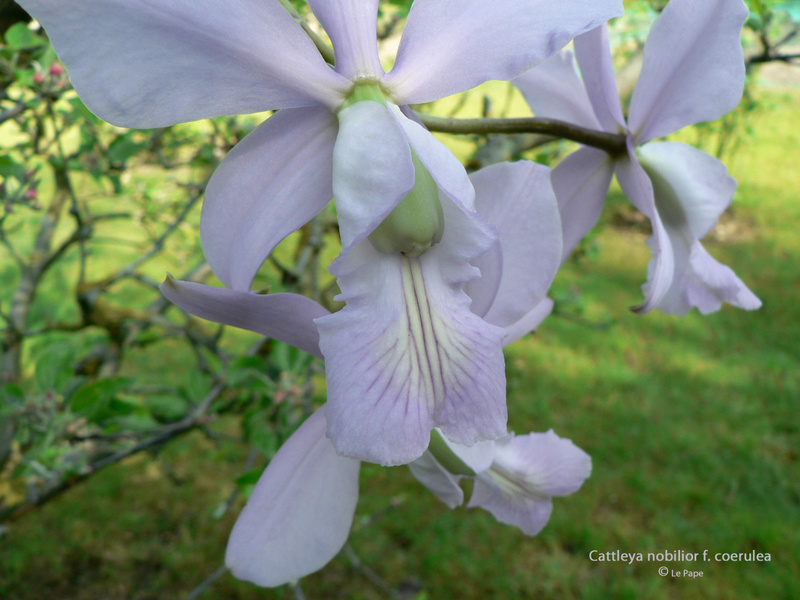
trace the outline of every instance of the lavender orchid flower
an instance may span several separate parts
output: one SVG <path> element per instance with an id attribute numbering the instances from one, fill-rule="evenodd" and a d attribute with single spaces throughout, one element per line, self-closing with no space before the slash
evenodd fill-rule
<path id="1" fill-rule="evenodd" d="M 208 183 L 201 221 L 201 236 L 207 259 L 222 283 L 237 291 L 248 291 L 259 267 L 282 239 L 315 216 L 334 196 L 344 250 L 330 271 L 337 276 L 348 308 L 318 321 L 329 386 L 328 432 L 339 453 L 385 464 L 409 463 L 426 449 L 431 428 L 438 425 L 453 440 L 468 445 L 506 432 L 505 387 L 501 346 L 504 331 L 472 313 L 463 288 L 476 273 L 468 264 L 494 246 L 494 233 L 475 215 L 474 190 L 459 161 L 415 120 L 405 105 L 430 101 L 471 88 L 490 79 L 511 79 L 556 52 L 573 37 L 622 12 L 621 0 L 416 0 L 411 8 L 392 71 L 385 73 L 378 58 L 376 38 L 378 0 L 307 0 L 310 7 L 331 38 L 336 58 L 335 71 L 326 64 L 310 40 L 277 0 L 173 0 L 165 4 L 136 0 L 21 0 L 21 4 L 43 23 L 80 96 L 92 111 L 115 124 L 133 127 L 157 127 L 205 117 L 282 108 L 232 150 Z"/>
<path id="2" fill-rule="evenodd" d="M 360 461 L 340 456 L 326 436 L 325 407 L 320 407 L 283 445 L 264 471 L 231 532 L 226 553 L 226 565 L 236 577 L 266 587 L 276 587 L 321 569 L 339 552 L 349 536 L 358 496 Z M 438 441 L 421 457 L 409 465 L 413 475 L 450 508 L 464 504 L 464 494 L 458 480 L 464 477 L 474 478 L 474 487 L 468 506 L 487 509 L 501 522 L 516 526 L 529 536 L 537 535 L 546 524 L 552 512 L 552 497 L 568 495 L 578 490 L 591 472 L 591 458 L 582 450 L 551 430 L 546 433 L 532 433 L 522 436 L 508 435 L 497 441 L 485 441 L 470 447 L 453 444 L 438 432 L 433 435 Z"/>
<path id="3" fill-rule="evenodd" d="M 569 495 L 578 490 L 591 473 L 591 458 L 571 441 L 560 437 L 551 430 L 545 433 L 532 433 L 522 436 L 509 435 L 496 441 L 487 441 L 468 447 L 452 443 L 443 436 L 439 437 L 438 445 L 409 466 L 414 476 L 452 509 L 464 503 L 464 493 L 458 482 L 464 477 L 472 478 L 475 484 L 467 507 L 481 507 L 492 513 L 498 521 L 516 526 L 527 535 L 536 535 L 544 528 L 552 512 L 552 497 Z"/>
<path id="4" fill-rule="evenodd" d="M 264 586 L 276 586 L 319 569 L 337 553 L 347 538 L 357 497 L 359 461 L 341 456 L 325 434 L 331 403 L 308 419 L 280 450 L 262 476 L 234 528 L 229 543 L 226 562 L 236 576 Z M 480 215 L 497 231 L 497 241 L 487 253 L 473 261 L 490 275 L 469 281 L 466 288 L 472 300 L 471 314 L 499 330 L 505 345 L 534 329 L 550 312 L 553 303 L 544 296 L 561 262 L 560 227 L 557 203 L 549 183 L 548 168 L 522 161 L 491 166 L 470 176 L 476 191 L 476 205 Z M 266 295 L 246 291 L 212 287 L 168 278 L 161 287 L 164 294 L 184 310 L 202 318 L 252 330 L 286 342 L 321 358 L 319 323 L 327 311 L 317 303 L 300 295 L 283 293 Z M 486 468 L 501 453 L 485 443 L 475 446 L 492 451 L 484 460 Z M 444 232 L 440 245 L 448 248 L 448 237 L 460 234 L 455 225 Z M 520 273 L 535 271 L 538 285 L 529 286 L 530 279 L 520 278 Z M 455 446 L 464 454 L 471 450 L 463 446 Z M 431 478 L 430 485 L 437 487 L 437 479 Z"/>
<path id="5" fill-rule="evenodd" d="M 628 154 L 613 157 L 593 148 L 582 148 L 562 161 L 553 171 L 553 183 L 562 213 L 565 258 L 599 218 L 613 173 L 629 199 L 651 222 L 653 234 L 648 242 L 653 252 L 643 290 L 646 299 L 635 309 L 638 313 L 657 309 L 680 316 L 696 306 L 703 314 L 718 310 L 723 302 L 752 311 L 762 304 L 731 269 L 712 258 L 700 243 L 732 200 L 736 184 L 721 161 L 684 143 L 649 141 L 696 123 L 718 119 L 737 105 L 743 90 L 745 72 L 740 33 L 748 12 L 742 0 L 671 0 L 653 25 L 644 50 L 644 63 L 632 97 L 627 124 L 619 102 L 605 25 L 575 38 L 574 45 L 583 80 L 578 76 L 571 54 L 561 53 L 514 81 L 537 116 L 561 119 L 594 129 L 628 135 Z"/>
<path id="6" fill-rule="evenodd" d="M 346 307 L 331 315 L 311 300 L 287 294 L 263 295 L 241 290 L 213 288 L 168 280 L 161 289 L 170 300 L 197 316 L 257 331 L 325 356 L 328 387 L 327 432 L 340 454 L 386 465 L 407 463 L 419 457 L 429 445 L 430 430 L 438 426 L 452 440 L 469 446 L 493 431 L 496 438 L 506 434 L 505 386 L 502 345 L 530 330 L 531 320 L 543 310 L 533 308 L 542 301 L 557 270 L 561 257 L 560 220 L 547 169 L 529 163 L 503 164 L 471 175 L 481 221 L 460 211 L 442 195 L 442 208 L 447 224 L 439 243 L 413 262 L 407 258 L 382 255 L 366 239 L 336 261 L 331 269 L 338 277 Z M 475 258 L 461 254 L 476 232 L 476 222 L 497 232 L 495 242 Z M 292 319 L 265 318 L 262 311 L 315 319 L 319 338 L 311 338 L 287 325 Z M 431 316 L 443 304 L 457 322 L 450 326 Z M 482 349 L 496 344 L 491 363 L 477 359 L 474 348 Z M 346 340 L 346 347 L 336 348 L 331 341 L 331 329 Z M 457 278 L 446 274 L 438 284 L 436 275 L 454 265 Z M 483 336 L 473 340 L 462 332 L 465 328 L 480 331 Z M 469 363 L 449 359 L 454 352 L 469 358 Z M 438 360 L 434 374 L 423 372 L 434 359 Z M 438 346 L 432 350 L 423 345 L 436 336 Z M 474 425 L 489 418 L 492 422 L 481 431 Z M 373 345 L 372 355 L 354 351 Z M 362 310 L 368 317 L 351 317 Z M 436 386 L 444 386 L 449 393 L 443 394 Z M 348 362 L 360 359 L 367 365 Z M 446 305 L 457 304 L 458 312 Z"/>

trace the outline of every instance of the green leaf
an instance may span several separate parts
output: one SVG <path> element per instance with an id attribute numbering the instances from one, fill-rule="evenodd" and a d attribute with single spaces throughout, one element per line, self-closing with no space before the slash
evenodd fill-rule
<path id="1" fill-rule="evenodd" d="M 50 345 L 43 351 L 36 362 L 34 377 L 40 391 L 54 390 L 60 391 L 71 378 L 74 355 L 73 349 L 68 343 L 58 342 Z"/>
<path id="2" fill-rule="evenodd" d="M 120 377 L 111 377 L 85 384 L 72 395 L 70 402 L 72 411 L 93 420 L 110 407 L 112 399 L 118 394 L 128 389 L 131 382 L 130 378 Z"/>
<path id="3" fill-rule="evenodd" d="M 246 387 L 259 388 L 263 390 L 270 391 L 274 390 L 274 383 L 269 377 L 266 372 L 266 367 L 263 360 L 254 356 L 246 356 L 242 357 L 238 357 L 232 361 L 227 377 L 227 384 L 234 387 Z"/>
<path id="4" fill-rule="evenodd" d="M 271 458 L 276 454 L 280 446 L 279 440 L 272 431 L 265 429 L 258 428 L 250 431 L 249 441 L 264 455 Z"/>
<path id="5" fill-rule="evenodd" d="M 80 120 L 85 120 L 98 125 L 104 123 L 101 119 L 93 114 L 84 104 L 79 97 L 75 96 L 69 99 L 68 101 L 72 108 L 76 117 Z M 94 139 L 92 138 L 91 144 L 94 145 Z"/>
<path id="6" fill-rule="evenodd" d="M 7 31 L 5 35 L 5 40 L 8 47 L 13 50 L 22 50 L 42 46 L 46 44 L 46 40 L 29 29 L 25 23 L 20 22 L 11 26 Z"/>
<path id="7" fill-rule="evenodd" d="M 25 169 L 24 165 L 18 163 L 11 157 L 7 155 L 0 155 L 0 175 L 7 177 L 11 177 L 20 178 L 24 173 Z"/>
<path id="8" fill-rule="evenodd" d="M 263 472 L 263 468 L 255 468 L 247 471 L 235 479 L 235 482 L 239 490 L 245 498 L 249 497 Z"/>
<path id="9" fill-rule="evenodd" d="M 185 383 L 181 390 L 188 401 L 193 404 L 201 402 L 209 393 L 211 388 L 208 376 L 200 373 L 193 373 L 186 378 Z"/>
<path id="10" fill-rule="evenodd" d="M 0 387 L 0 416 L 3 416 L 15 413 L 24 401 L 25 397 L 24 391 L 17 385 L 12 383 L 10 383 Z"/>
<path id="11" fill-rule="evenodd" d="M 132 414 L 116 417 L 113 422 L 116 424 L 118 429 L 129 431 L 147 431 L 159 429 L 160 424 L 150 416 L 145 414 Z"/>
<path id="12" fill-rule="evenodd" d="M 189 405 L 185 399 L 178 396 L 150 395 L 145 398 L 145 406 L 156 420 L 160 422 L 173 422 L 178 420 L 185 416 L 189 409 Z"/>
<path id="13" fill-rule="evenodd" d="M 116 138 L 109 146 L 107 154 L 108 159 L 113 163 L 124 163 L 145 148 L 147 144 L 143 142 L 136 142 L 132 137 L 132 133 L 127 133 Z"/>
<path id="14" fill-rule="evenodd" d="M 244 491 L 247 487 L 255 485 L 263 472 L 263 469 L 259 468 L 254 468 L 244 473 L 235 479 L 236 484 Z"/>

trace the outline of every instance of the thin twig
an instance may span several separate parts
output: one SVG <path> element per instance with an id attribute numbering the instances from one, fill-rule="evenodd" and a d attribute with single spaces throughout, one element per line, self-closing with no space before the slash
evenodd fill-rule
<path id="1" fill-rule="evenodd" d="M 753 64 L 762 64 L 767 62 L 780 61 L 789 63 L 800 58 L 800 53 L 788 54 L 777 54 L 768 51 L 764 53 L 750 58 L 749 62 Z"/>
<path id="2" fill-rule="evenodd" d="M 295 600 L 306 600 L 306 598 L 299 581 L 296 580 L 289 583 L 295 597 Z"/>
<path id="3" fill-rule="evenodd" d="M 113 282 L 122 278 L 130 276 L 134 273 L 137 268 L 155 256 L 163 250 L 167 239 L 184 221 L 202 196 L 205 186 L 200 186 L 190 198 L 181 211 L 167 228 L 154 242 L 148 251 L 124 267 L 120 269 L 113 275 L 109 278 L 109 282 Z"/>
<path id="4" fill-rule="evenodd" d="M 309 25 L 298 11 L 294 7 L 289 0 L 278 0 L 280 2 L 311 39 L 326 62 L 330 64 L 334 64 L 335 60 L 333 49 L 325 43 L 319 35 L 311 29 Z"/>
<path id="5" fill-rule="evenodd" d="M 17 105 L 0 113 L 0 124 L 6 121 L 14 118 L 18 116 L 24 112 L 27 107 L 27 102 L 19 102 Z"/>
<path id="6" fill-rule="evenodd" d="M 218 579 L 227 572 L 227 567 L 224 565 L 217 569 L 203 580 L 200 584 L 187 595 L 186 600 L 195 600 L 213 584 Z"/>
<path id="7" fill-rule="evenodd" d="M 166 425 L 157 433 L 148 438 L 137 443 L 130 447 L 100 459 L 92 464 L 86 471 L 76 476 L 61 482 L 38 497 L 36 501 L 16 506 L 7 511 L 0 511 L 0 520 L 10 520 L 18 518 L 33 508 L 42 504 L 52 499 L 103 469 L 135 454 L 161 445 L 180 435 L 188 432 L 202 425 L 206 421 L 207 412 L 211 405 L 219 396 L 226 387 L 225 381 L 221 380 L 215 384 L 209 392 L 190 414 L 179 421 Z"/>
<path id="8" fill-rule="evenodd" d="M 400 599 L 401 597 L 397 590 L 388 583 L 373 570 L 361 560 L 349 544 L 346 544 L 343 548 L 342 552 L 348 559 L 354 569 L 382 592 L 394 599 Z"/>
<path id="9" fill-rule="evenodd" d="M 215 510 L 215 516 L 220 517 L 228 512 L 233 505 L 240 492 L 238 484 L 223 504 L 222 510 L 217 514 Z M 242 472 L 244 474 L 251 470 L 254 466 L 256 460 L 260 454 L 259 450 L 254 446 L 252 446 L 244 465 Z"/>

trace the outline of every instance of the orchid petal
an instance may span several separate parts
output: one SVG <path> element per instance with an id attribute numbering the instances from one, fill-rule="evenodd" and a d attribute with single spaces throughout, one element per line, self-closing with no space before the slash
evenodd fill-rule
<path id="1" fill-rule="evenodd" d="M 488 440 L 482 441 L 470 446 L 456 443 L 450 440 L 445 436 L 441 437 L 447 445 L 456 455 L 465 464 L 476 473 L 482 472 L 490 468 L 496 455 L 497 445 L 497 440 Z M 509 436 L 507 434 L 499 439 L 504 439 Z"/>
<path id="2" fill-rule="evenodd" d="M 748 11 L 742 0 L 671 0 L 653 25 L 645 46 L 643 67 L 630 102 L 629 125 L 639 144 L 696 123 L 715 120 L 734 108 L 742 97 L 745 75 L 745 68 L 740 36 Z"/>
<path id="3" fill-rule="evenodd" d="M 490 307 L 482 316 L 488 322 L 505 328 L 518 321 L 544 298 L 561 263 L 561 223 L 557 202 L 550 181 L 550 169 L 525 160 L 513 163 L 502 163 L 490 166 L 472 174 L 471 180 L 475 188 L 478 213 L 496 228 L 502 255 L 502 277 Z M 481 288 L 485 280 L 483 276 L 468 283 L 467 292 L 473 299 L 489 293 Z M 484 255 L 471 262 L 484 272 Z"/>
<path id="4" fill-rule="evenodd" d="M 338 106 L 351 83 L 327 67 L 310 39 L 278 2 L 258 0 L 172 0 L 168 3 L 121 0 L 82 0 L 78 2 L 59 2 L 51 0 L 21 0 L 20 4 L 43 24 L 60 58 L 66 66 L 75 89 L 92 112 L 117 126 L 151 128 L 216 116 L 257 112 L 272 109 L 322 104 L 331 108 Z"/>
<path id="5" fill-rule="evenodd" d="M 653 188 L 651 181 L 637 159 L 633 147 L 633 140 L 628 138 L 628 158 L 623 158 L 616 161 L 616 171 L 617 178 L 624 192 L 637 209 L 650 219 L 653 234 L 647 241 L 653 255 L 648 265 L 647 282 L 641 287 L 645 297 L 642 303 L 631 309 L 640 314 L 648 312 L 657 306 L 669 290 L 674 275 L 675 263 L 671 241 L 656 207 Z"/>
<path id="6" fill-rule="evenodd" d="M 761 307 L 762 303 L 736 275 L 729 267 L 721 264 L 711 257 L 698 241 L 692 247 L 689 259 L 689 266 L 695 279 L 686 286 L 686 298 L 690 306 L 696 306 L 703 315 L 719 310 L 722 302 L 747 310 L 755 310 Z"/>
<path id="7" fill-rule="evenodd" d="M 340 127 L 333 154 L 333 189 L 343 247 L 347 248 L 356 244 L 368 236 L 403 198 L 407 195 L 414 185 L 415 176 L 409 143 L 405 135 L 386 105 L 372 101 L 360 101 L 342 110 L 338 115 Z"/>
<path id="8" fill-rule="evenodd" d="M 576 57 L 580 66 L 583 79 L 595 113 L 604 130 L 610 132 L 621 132 L 627 130 L 617 90 L 609 42 L 607 24 L 603 25 L 575 38 L 574 42 Z"/>
<path id="9" fill-rule="evenodd" d="M 538 328 L 541 323 L 550 315 L 554 307 L 554 303 L 551 299 L 546 297 L 534 307 L 525 315 L 516 322 L 506 327 L 506 336 L 503 341 L 504 346 L 508 345 Z"/>
<path id="10" fill-rule="evenodd" d="M 319 334 L 313 320 L 329 314 L 327 310 L 313 300 L 296 294 L 282 293 L 266 295 L 213 287 L 198 283 L 176 280 L 169 275 L 160 288 L 165 297 L 188 313 L 203 319 L 252 331 L 287 343 L 313 355 L 322 358 L 319 348 Z"/>
<path id="11" fill-rule="evenodd" d="M 322 407 L 312 415 L 280 449 L 264 471 L 234 527 L 229 540 L 226 555 L 226 564 L 235 577 L 268 587 L 278 586 L 316 571 L 329 562 L 340 550 L 348 537 L 358 497 L 359 461 L 339 456 L 325 435 L 325 413 Z"/>
<path id="12" fill-rule="evenodd" d="M 592 129 L 602 129 L 595 114 L 585 86 L 578 73 L 573 53 L 563 50 L 536 67 L 523 73 L 512 82 L 518 87 L 534 114 L 538 117 L 557 119 L 580 126 Z"/>
<path id="13" fill-rule="evenodd" d="M 713 227 L 732 201 L 736 188 L 736 180 L 728 175 L 727 168 L 720 160 L 697 148 L 679 142 L 650 142 L 637 149 L 637 158 L 653 183 L 657 208 L 666 226 L 686 230 L 688 236 L 699 239 L 705 236 Z"/>
<path id="14" fill-rule="evenodd" d="M 349 80 L 366 79 L 379 79 L 384 73 L 379 58 L 377 46 L 377 17 L 379 0 L 308 0 L 309 6 L 328 34 L 332 41 L 335 53 L 335 70 Z"/>
<path id="15" fill-rule="evenodd" d="M 412 5 L 399 47 L 394 67 L 384 80 L 398 104 L 427 102 L 467 90 L 491 79 L 510 80 L 551 56 L 577 35 L 593 28 L 613 17 L 623 14 L 620 0 L 565 0 L 555 3 L 544 0 L 416 0 Z"/>
<path id="16" fill-rule="evenodd" d="M 604 152 L 594 148 L 582 147 L 562 160 L 552 171 L 551 180 L 558 203 L 561 216 L 563 242 L 562 262 L 569 256 L 579 242 L 597 222 L 601 214 L 614 171 L 614 161 Z"/>
<path id="17" fill-rule="evenodd" d="M 565 496 L 576 492 L 590 475 L 592 466 L 590 456 L 570 440 L 557 435 L 552 429 L 545 433 L 531 433 L 499 441 L 495 463 L 502 464 L 506 469 L 523 471 L 527 473 L 526 481 L 534 485 L 538 493 L 550 496 Z"/>
<path id="18" fill-rule="evenodd" d="M 443 240 L 418 258 L 407 258 L 399 254 L 380 254 L 367 240 L 340 256 L 329 271 L 337 277 L 346 306 L 335 314 L 316 320 L 320 333 L 320 346 L 326 361 L 329 398 L 327 412 L 330 437 L 340 454 L 386 465 L 409 463 L 422 455 L 429 443 L 431 429 L 438 425 L 449 439 L 469 445 L 483 439 L 493 439 L 506 432 L 505 381 L 501 344 L 504 331 L 485 322 L 469 311 L 469 299 L 462 289 L 465 282 L 478 274 L 467 262 L 486 250 L 493 240 L 480 225 L 440 194 L 445 220 Z"/>
<path id="19" fill-rule="evenodd" d="M 546 497 L 537 500 L 531 499 L 524 502 L 513 503 L 495 489 L 476 480 L 472 495 L 467 506 L 471 508 L 480 507 L 491 513 L 499 522 L 515 526 L 527 535 L 534 536 L 540 533 L 549 520 L 553 509 L 552 498 Z"/>
<path id="20" fill-rule="evenodd" d="M 762 304 L 730 269 L 714 260 L 697 241 L 707 234 L 730 203 L 736 188 L 736 181 L 728 175 L 725 165 L 705 152 L 684 144 L 668 142 L 651 142 L 639 148 L 639 160 L 653 184 L 656 207 L 668 234 L 674 258 L 675 272 L 670 288 L 657 306 L 661 311 L 673 314 L 684 314 L 694 305 L 704 314 L 720 309 L 721 300 L 751 311 Z"/>
<path id="21" fill-rule="evenodd" d="M 465 291 L 471 300 L 470 311 L 483 318 L 492 307 L 497 296 L 503 276 L 503 248 L 499 240 L 484 253 L 472 261 L 472 264 L 480 270 L 480 278 L 470 280 L 465 286 Z"/>
<path id="22" fill-rule="evenodd" d="M 448 148 L 419 123 L 407 117 L 398 106 L 389 104 L 389 108 L 406 136 L 408 141 L 441 190 L 464 211 L 471 212 L 475 210 L 474 200 L 475 194 L 472 184 L 463 165 Z"/>
<path id="23" fill-rule="evenodd" d="M 432 492 L 442 502 L 452 509 L 463 504 L 464 500 L 463 491 L 458 483 L 460 476 L 455 476 L 439 464 L 430 452 L 425 452 L 421 457 L 412 462 L 408 466 L 413 476 Z"/>
<path id="24" fill-rule="evenodd" d="M 591 472 L 591 458 L 568 439 L 560 438 L 551 430 L 544 434 L 534 433 L 523 436 L 510 437 L 497 442 L 496 454 L 493 465 L 486 471 L 478 474 L 468 507 L 479 506 L 489 511 L 501 522 L 517 526 L 528 535 L 536 535 L 548 521 L 552 510 L 552 497 L 570 494 L 579 489 Z"/>
<path id="25" fill-rule="evenodd" d="M 326 206 L 333 196 L 331 182 L 333 145 L 336 138 L 336 121 L 326 109 L 314 108 L 280 110 L 234 147 L 213 175 L 207 187 L 200 227 L 201 237 L 206 258 L 217 276 L 226 286 L 241 290 L 249 290 L 253 279 L 266 258 L 280 241 L 303 225 Z"/>
<path id="26" fill-rule="evenodd" d="M 682 238 L 679 232 L 668 230 L 672 238 L 675 265 L 675 271 L 671 287 L 656 307 L 661 312 L 682 316 L 695 306 L 704 315 L 720 310 L 722 301 L 746 310 L 754 310 L 761 307 L 761 302 L 737 276 L 730 268 L 720 263 L 708 254 L 698 240 L 690 241 Z"/>

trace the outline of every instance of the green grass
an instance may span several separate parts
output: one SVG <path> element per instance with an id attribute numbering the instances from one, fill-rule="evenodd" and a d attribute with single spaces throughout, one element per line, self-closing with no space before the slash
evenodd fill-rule
<path id="1" fill-rule="evenodd" d="M 624 204 L 614 197 L 597 239 L 600 249 L 598 260 L 568 264 L 553 286 L 558 298 L 579 292 L 582 311 L 566 305 L 535 334 L 510 347 L 507 353 L 510 423 L 517 432 L 553 429 L 585 448 L 593 457 L 594 473 L 577 495 L 556 500 L 552 519 L 540 536 L 529 538 L 478 510 L 448 510 L 411 477 L 407 469 L 364 466 L 356 526 L 349 542 L 361 559 L 391 585 L 420 591 L 418 598 L 513 598 L 609 600 L 634 599 L 790 599 L 800 597 L 800 417 L 799 320 L 800 208 L 796 149 L 800 144 L 800 132 L 792 125 L 800 92 L 771 92 L 763 98 L 772 105 L 754 118 L 756 132 L 728 162 L 740 185 L 731 215 L 705 245 L 717 259 L 731 266 L 765 303 L 760 312 L 744 312 L 727 307 L 712 316 L 632 315 L 626 307 L 638 303 L 648 257 L 643 232 L 615 227 L 612 215 Z M 222 563 L 226 538 L 242 500 L 219 521 L 212 513 L 233 489 L 232 479 L 241 471 L 247 450 L 235 442 L 236 423 L 227 420 L 217 426 L 226 435 L 215 445 L 196 433 L 167 447 L 154 460 L 140 456 L 106 471 L 10 526 L 0 546 L 0 596 L 14 600 L 182 598 Z M 356 572 L 348 559 L 340 555 L 324 570 L 302 581 L 307 598 L 378 599 L 387 596 Z M 592 562 L 589 551 L 661 552 L 679 550 L 695 552 L 769 552 L 772 562 L 639 563 Z M 225 575 L 208 590 L 203 598 L 292 598 L 289 589 L 262 590 Z M 662 577 L 656 571 L 661 566 L 704 571 L 701 579 Z M 140 359 L 147 370 L 169 354 L 169 347 Z"/>

